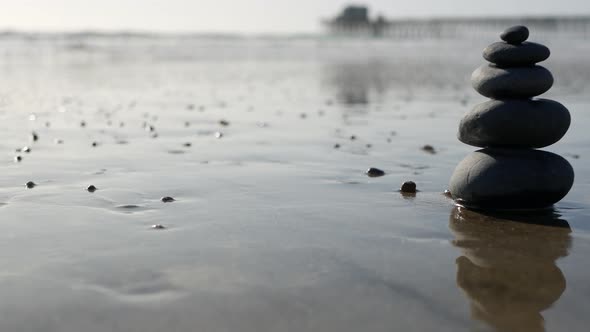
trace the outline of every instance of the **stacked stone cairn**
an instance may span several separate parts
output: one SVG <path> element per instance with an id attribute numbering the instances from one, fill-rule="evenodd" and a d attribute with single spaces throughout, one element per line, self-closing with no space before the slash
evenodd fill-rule
<path id="1" fill-rule="evenodd" d="M 490 100 L 478 105 L 460 121 L 458 140 L 470 145 L 484 148 L 467 156 L 456 168 L 450 182 L 451 195 L 458 204 L 470 208 L 488 210 L 538 209 L 550 207 L 562 199 L 570 190 L 574 181 L 574 170 L 562 156 L 536 149 L 546 147 L 557 142 L 565 135 L 570 125 L 570 115 L 568 110 L 558 102 L 546 99 L 532 99 L 550 90 L 554 82 L 552 74 L 545 68 L 536 64 L 549 58 L 550 50 L 544 45 L 528 42 L 529 30 L 523 26 L 514 26 L 501 33 L 502 42 L 493 43 L 484 50 L 483 57 L 491 63 L 481 66 L 472 74 L 471 81 L 476 91 Z"/>

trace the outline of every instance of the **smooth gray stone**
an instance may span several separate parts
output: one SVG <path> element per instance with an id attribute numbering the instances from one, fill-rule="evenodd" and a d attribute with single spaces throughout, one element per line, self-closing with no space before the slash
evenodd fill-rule
<path id="1" fill-rule="evenodd" d="M 489 148 L 477 151 L 466 157 L 456 168 L 451 178 L 449 188 L 455 201 L 459 204 L 470 208 L 486 210 L 505 209 L 535 209 L 549 207 L 561 200 L 570 190 L 574 181 L 574 172 L 570 164 L 560 156 L 549 152 L 529 149 L 501 149 Z"/>
<path id="2" fill-rule="evenodd" d="M 530 66 L 546 60 L 550 57 L 550 50 L 545 46 L 537 43 L 527 42 L 517 45 L 513 45 L 502 42 L 496 42 L 484 49 L 483 56 L 486 60 L 502 67 Z"/>
<path id="3" fill-rule="evenodd" d="M 485 96 L 494 99 L 517 98 L 530 98 L 544 93 L 552 87 L 554 80 L 551 72 L 542 66 L 522 67 L 502 68 L 491 64 L 481 66 L 473 72 L 471 79 L 472 85 L 476 91 Z"/>
<path id="4" fill-rule="evenodd" d="M 501 39 L 508 43 L 513 44 L 519 44 L 527 40 L 529 36 L 529 31 L 527 27 L 520 25 L 514 26 L 507 29 L 500 35 Z"/>
<path id="5" fill-rule="evenodd" d="M 490 100 L 478 105 L 461 120 L 459 127 L 458 137 L 461 142 L 474 146 L 481 147 L 541 148 L 551 145 L 559 141 L 566 133 L 569 128 L 571 120 L 570 114 L 566 107 L 559 103 L 548 99 L 528 100 L 511 99 L 513 100 Z"/>

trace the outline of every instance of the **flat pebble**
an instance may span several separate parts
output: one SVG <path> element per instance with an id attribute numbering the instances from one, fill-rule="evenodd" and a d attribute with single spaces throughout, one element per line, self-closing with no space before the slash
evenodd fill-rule
<path id="1" fill-rule="evenodd" d="M 558 142 L 567 132 L 571 121 L 569 112 L 562 104 L 548 99 L 526 100 L 496 100 L 491 100 L 478 105 L 470 112 L 464 116 L 460 123 L 458 137 L 461 142 L 474 146 L 484 147 L 542 148 Z"/>
<path id="2" fill-rule="evenodd" d="M 31 189 L 35 187 L 37 185 L 32 181 L 30 181 L 25 184 L 26 188 Z"/>
<path id="3" fill-rule="evenodd" d="M 93 185 L 91 185 L 87 187 L 87 191 L 91 193 L 95 192 L 98 189 Z"/>
<path id="4" fill-rule="evenodd" d="M 510 44 L 519 44 L 527 40 L 529 36 L 529 31 L 527 27 L 521 25 L 517 25 L 509 28 L 502 32 L 500 36 L 502 40 Z"/>
<path id="5" fill-rule="evenodd" d="M 530 98 L 544 93 L 552 87 L 554 80 L 552 74 L 545 68 L 541 66 L 502 68 L 492 65 L 483 65 L 474 71 L 472 75 L 471 80 L 474 89 L 482 95 L 494 99 L 519 98 Z"/>
<path id="6" fill-rule="evenodd" d="M 501 42 L 490 44 L 483 52 L 483 57 L 487 60 L 501 67 L 530 66 L 546 60 L 550 57 L 550 50 L 545 46 L 540 44 L 528 42 L 518 45 L 513 45 Z"/>
<path id="7" fill-rule="evenodd" d="M 166 197 L 162 197 L 161 200 L 162 202 L 167 203 L 174 202 L 175 200 L 174 198 L 167 196 Z"/>
<path id="8" fill-rule="evenodd" d="M 486 209 L 533 209 L 549 207 L 565 197 L 573 185 L 574 173 L 572 166 L 563 157 L 546 151 L 527 149 L 509 149 L 487 148 L 472 153 L 459 163 L 451 178 L 449 188 L 456 202 L 467 207 Z"/>

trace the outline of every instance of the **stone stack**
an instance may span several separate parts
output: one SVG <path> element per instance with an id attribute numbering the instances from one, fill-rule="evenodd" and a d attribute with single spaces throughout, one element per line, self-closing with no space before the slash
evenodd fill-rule
<path id="1" fill-rule="evenodd" d="M 550 50 L 544 45 L 528 42 L 529 30 L 522 25 L 507 29 L 501 35 L 502 42 L 493 43 L 484 50 L 483 57 L 491 63 L 482 66 L 473 73 L 471 79 L 474 89 L 491 100 L 478 105 L 461 120 L 458 137 L 463 143 L 484 148 L 471 154 L 458 165 L 450 181 L 450 190 L 453 198 L 459 205 L 481 209 L 533 209 L 549 207 L 563 198 L 571 189 L 574 179 L 574 171 L 570 164 L 562 157 L 549 152 L 536 150 L 556 143 L 566 134 L 570 124 L 570 115 L 567 109 L 558 102 L 546 99 L 532 99 L 550 90 L 554 81 L 551 72 L 536 64 L 550 57 Z"/>

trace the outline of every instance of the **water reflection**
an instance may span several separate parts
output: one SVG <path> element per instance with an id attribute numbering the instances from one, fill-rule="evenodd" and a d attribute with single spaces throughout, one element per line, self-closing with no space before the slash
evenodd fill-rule
<path id="1" fill-rule="evenodd" d="M 359 106 L 366 105 L 372 102 L 371 97 L 372 94 L 379 96 L 383 95 L 389 87 L 391 79 L 389 73 L 391 69 L 387 63 L 382 61 L 372 60 L 365 62 L 359 62 L 337 63 L 332 64 L 327 67 L 327 80 L 330 86 L 336 87 L 336 96 L 339 102 L 345 105 L 352 106 Z"/>
<path id="2" fill-rule="evenodd" d="M 556 264 L 557 259 L 567 256 L 571 245 L 571 227 L 554 210 L 534 215 L 492 215 L 479 213 L 456 207 L 452 212 L 450 218 L 450 228 L 455 237 L 453 244 L 461 250 L 463 255 L 456 260 L 457 268 L 457 284 L 465 292 L 471 304 L 471 313 L 474 320 L 482 321 L 499 331 L 544 331 L 544 320 L 541 312 L 549 308 L 556 303 L 566 288 L 566 279 Z"/>

